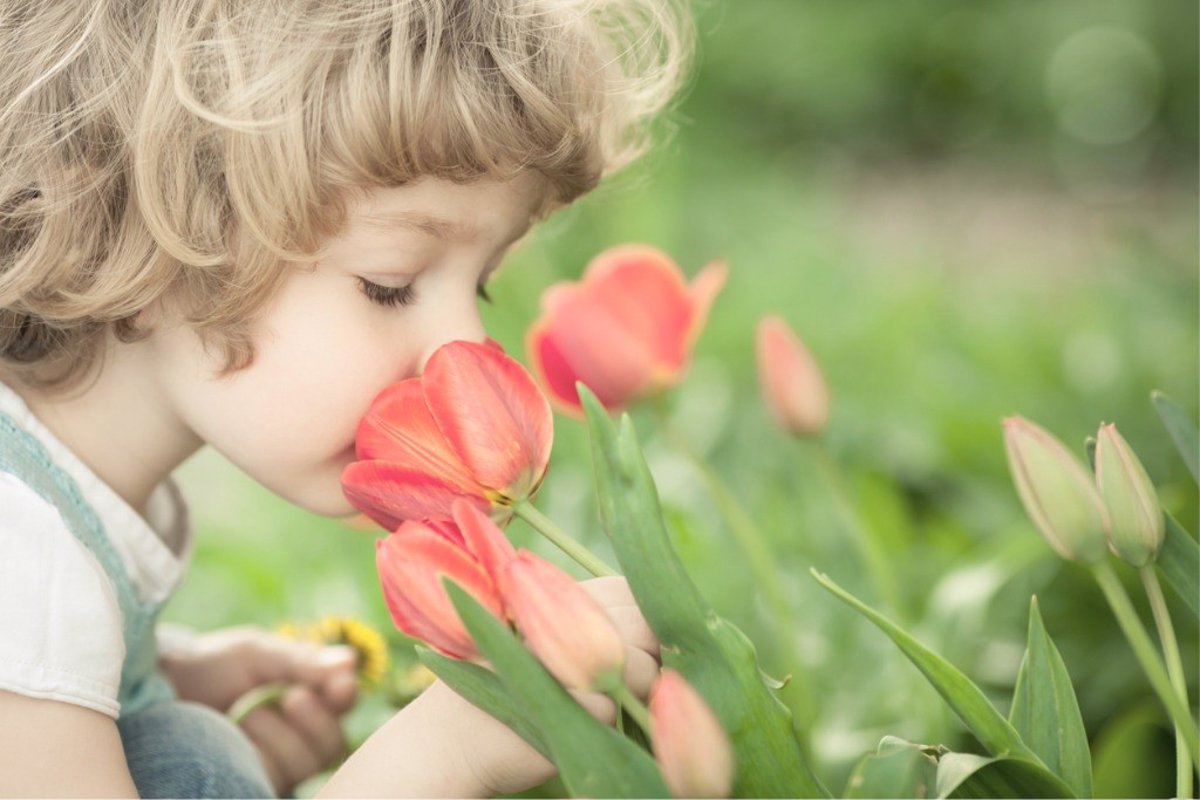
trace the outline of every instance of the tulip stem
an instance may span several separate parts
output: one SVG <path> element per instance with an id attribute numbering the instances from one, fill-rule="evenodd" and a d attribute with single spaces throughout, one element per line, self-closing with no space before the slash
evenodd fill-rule
<path id="1" fill-rule="evenodd" d="M 1187 686 L 1177 641 L 1169 613 L 1153 563 L 1141 567 L 1140 574 L 1153 614 L 1171 682 L 1178 697 L 1188 706 Z M 1192 758 L 1186 746 L 1186 738 L 1182 729 L 1176 724 L 1175 729 L 1176 741 L 1177 797 L 1181 800 L 1191 797 L 1193 770 Z"/>
<path id="2" fill-rule="evenodd" d="M 1092 571 L 1106 598 L 1117 620 L 1159 699 L 1167 710 L 1179 733 L 1184 739 L 1190 758 L 1195 759 L 1200 750 L 1196 728 L 1187 703 L 1177 694 L 1168 677 L 1166 670 L 1117 575 L 1106 561 L 1102 561 L 1092 565 Z"/>
<path id="3" fill-rule="evenodd" d="M 618 720 L 620 716 L 620 709 L 623 707 L 648 736 L 651 732 L 648 708 L 627 687 L 622 680 L 613 688 L 611 695 L 618 705 L 617 714 Z"/>
<path id="4" fill-rule="evenodd" d="M 567 534 L 550 519 L 540 512 L 527 500 L 520 500 L 512 506 L 514 514 L 526 522 L 594 576 L 611 576 L 619 574 L 597 556 Z"/>
<path id="5" fill-rule="evenodd" d="M 282 683 L 268 683 L 254 687 L 237 698 L 227 711 L 227 716 L 236 724 L 240 724 L 255 710 L 261 707 L 279 702 L 289 685 Z"/>
<path id="6" fill-rule="evenodd" d="M 787 665 L 793 669 L 800 669 L 800 660 L 796 651 L 791 609 L 785 595 L 775 561 L 765 537 L 731 491 L 708 463 L 673 426 L 665 409 L 658 404 L 653 407 L 663 434 L 694 466 L 702 478 L 714 503 L 749 559 L 751 567 L 771 606 L 780 646 Z M 788 685 L 793 686 L 796 698 L 797 735 L 807 743 L 807 728 L 811 720 L 811 702 L 806 681 L 793 679 Z"/>
<path id="7" fill-rule="evenodd" d="M 861 561 L 869 576 L 879 598 L 899 622 L 903 623 L 906 619 L 900 593 L 892 571 L 888 568 L 888 558 L 873 531 L 868 530 L 861 517 L 855 510 L 841 468 L 832 457 L 823 440 L 819 439 L 812 444 L 816 462 L 830 490 L 835 510 L 841 517 Z"/>

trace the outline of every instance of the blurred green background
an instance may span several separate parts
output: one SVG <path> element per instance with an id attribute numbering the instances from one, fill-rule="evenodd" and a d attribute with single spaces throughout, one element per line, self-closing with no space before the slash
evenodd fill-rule
<path id="1" fill-rule="evenodd" d="M 1151 389 L 1162 389 L 1196 418 L 1198 373 L 1197 168 L 1197 5 L 1163 0 L 954 1 L 696 0 L 700 50 L 694 80 L 661 132 L 657 151 L 548 223 L 509 259 L 483 312 L 493 336 L 519 356 L 542 289 L 557 280 L 576 277 L 592 255 L 613 244 L 638 240 L 660 246 L 692 274 L 711 259 L 727 259 L 732 275 L 700 340 L 689 377 L 672 398 L 674 418 L 770 534 L 789 594 L 802 663 L 785 663 L 747 563 L 688 465 L 658 437 L 652 417 L 634 413 L 681 551 L 710 602 L 753 636 L 768 672 L 794 675 L 815 699 L 814 747 L 822 780 L 839 795 L 852 765 L 886 734 L 968 750 L 973 742 L 885 637 L 821 590 L 807 574 L 813 564 L 870 602 L 877 602 L 810 449 L 779 437 L 759 403 L 753 359 L 753 325 L 765 311 L 782 314 L 808 343 L 826 371 L 835 405 L 827 440 L 862 520 L 883 542 L 903 599 L 902 617 L 917 637 L 968 672 L 1005 713 L 1023 649 L 1029 597 L 1034 592 L 1074 681 L 1093 747 L 1099 796 L 1166 796 L 1173 791 L 1171 734 L 1098 591 L 1084 571 L 1057 560 L 1028 523 L 1007 475 L 999 419 L 1019 412 L 1080 447 L 1101 421 L 1115 421 L 1142 458 L 1168 507 L 1194 532 L 1197 492 L 1148 403 Z M 200 529 L 193 569 L 165 616 L 203 629 L 350 613 L 391 630 L 374 573 L 373 540 L 378 535 L 292 509 L 206 450 L 178 473 Z M 582 425 L 559 417 L 552 468 L 538 505 L 603 554 Z M 1177 603 L 1173 606 L 1195 698 L 1197 633 Z M 391 711 L 369 698 L 350 721 L 352 736 L 363 737 Z M 518 522 L 511 530 L 517 542 L 549 554 Z M 1121 571 L 1136 598 L 1142 595 L 1131 571 Z"/>

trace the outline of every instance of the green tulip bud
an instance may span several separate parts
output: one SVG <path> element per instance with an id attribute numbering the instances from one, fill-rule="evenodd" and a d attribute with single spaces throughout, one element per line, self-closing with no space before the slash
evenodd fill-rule
<path id="1" fill-rule="evenodd" d="M 1024 507 L 1037 528 L 1053 549 L 1066 559 L 1084 562 L 1097 562 L 1104 558 L 1107 548 L 1108 514 L 1090 475 L 1078 459 L 1058 440 L 1043 428 L 1019 416 L 1003 419 L 1004 435 L 1010 471 Z"/>
<path id="2" fill-rule="evenodd" d="M 1114 553 L 1131 565 L 1139 568 L 1155 560 L 1164 538 L 1164 517 L 1155 488 L 1140 461 L 1113 424 L 1101 425 L 1098 433 L 1095 457 L 1095 471 L 1096 483 L 1110 518 L 1109 544 Z"/>

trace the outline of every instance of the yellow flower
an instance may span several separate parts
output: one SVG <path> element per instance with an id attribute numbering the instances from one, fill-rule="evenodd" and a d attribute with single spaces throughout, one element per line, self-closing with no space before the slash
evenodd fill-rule
<path id="1" fill-rule="evenodd" d="M 421 663 L 415 663 L 402 673 L 397 676 L 395 683 L 395 689 L 399 695 L 410 699 L 420 694 L 438 679 L 436 675 Z"/>
<path id="2" fill-rule="evenodd" d="M 382 635 L 371 626 L 355 618 L 330 615 L 314 623 L 285 622 L 279 625 L 276 630 L 283 635 L 324 645 L 347 645 L 356 652 L 358 678 L 365 686 L 375 686 L 382 680 L 388 669 L 389 657 L 386 643 Z"/>

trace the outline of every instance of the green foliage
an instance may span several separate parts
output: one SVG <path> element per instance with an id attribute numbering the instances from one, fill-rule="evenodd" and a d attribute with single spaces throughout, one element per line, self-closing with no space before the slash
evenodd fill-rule
<path id="1" fill-rule="evenodd" d="M 1196 426 L 1176 403 L 1162 393 L 1156 391 L 1151 396 L 1156 410 L 1178 451 L 1195 480 L 1200 484 L 1200 434 Z"/>
<path id="2" fill-rule="evenodd" d="M 825 797 L 829 795 L 810 769 L 793 732 L 791 712 L 774 695 L 760 672 L 754 646 L 738 628 L 712 611 L 691 582 L 667 536 L 653 478 L 646 465 L 628 416 L 622 419 L 619 433 L 594 395 L 584 385 L 578 385 L 593 442 L 593 458 L 601 516 L 630 587 L 662 646 L 663 665 L 678 670 L 708 703 L 730 737 L 735 757 L 734 796 L 755 797 Z"/>
<path id="3" fill-rule="evenodd" d="M 1173 775 L 1174 769 L 1173 746 L 1170 729 L 1161 706 L 1151 700 L 1136 703 L 1124 709 L 1107 722 L 1098 732 L 1094 740 L 1095 760 L 1095 798 L 1169 797 L 1174 789 Z"/>
<path id="4" fill-rule="evenodd" d="M 551 758 L 551 754 L 538 729 L 530 720 L 524 708 L 505 688 L 501 680 L 492 672 L 478 665 L 443 656 L 424 646 L 416 646 L 419 660 L 459 695 L 511 728 L 547 758 Z"/>
<path id="5" fill-rule="evenodd" d="M 1013 755 L 1040 764 L 1036 754 L 1028 748 L 1012 725 L 992 706 L 980 688 L 952 664 L 922 645 L 908 633 L 843 589 L 830 579 L 814 569 L 811 573 L 823 587 L 867 618 L 884 632 L 908 657 L 990 753 L 997 756 Z"/>
<path id="6" fill-rule="evenodd" d="M 1077 797 L 1092 797 L 1092 766 L 1087 736 L 1069 675 L 1058 651 L 1046 631 L 1035 598 L 1031 598 L 1027 647 L 1017 679 L 1009 720 L 1024 741 L 1052 772 L 1061 777 Z"/>
<path id="7" fill-rule="evenodd" d="M 939 757 L 937 781 L 937 798 L 1070 798 L 1075 796 L 1067 785 L 1043 765 L 1020 758 L 986 758 L 971 754 L 947 753 Z"/>
<path id="8" fill-rule="evenodd" d="M 1193 617 L 1200 617 L 1200 554 L 1200 545 L 1187 533 L 1173 516 L 1167 513 L 1165 538 L 1156 563 L 1157 570 L 1187 606 Z"/>
<path id="9" fill-rule="evenodd" d="M 665 797 L 669 794 L 653 759 L 636 744 L 594 718 L 574 699 L 524 646 L 513 633 L 449 578 L 444 578 L 443 582 L 460 617 L 483 654 L 494 666 L 513 701 L 505 704 L 507 713 L 520 713 L 551 755 L 569 792 L 576 797 Z"/>
<path id="10" fill-rule="evenodd" d="M 852 772 L 842 796 L 846 798 L 874 798 L 885 797 L 908 798 L 926 798 L 932 796 L 936 788 L 936 748 L 927 748 L 892 737 L 884 737 L 875 753 L 863 757 Z"/>

